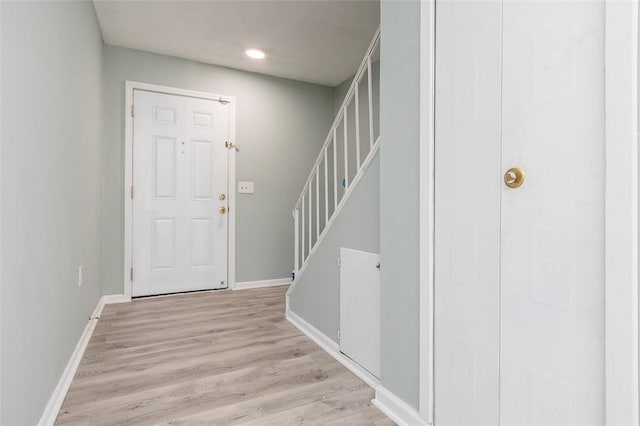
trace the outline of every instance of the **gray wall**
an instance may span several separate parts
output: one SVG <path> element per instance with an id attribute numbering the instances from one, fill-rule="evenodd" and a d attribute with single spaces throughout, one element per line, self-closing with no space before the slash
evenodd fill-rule
<path id="1" fill-rule="evenodd" d="M 1 423 L 5 425 L 33 425 L 37 423 L 100 296 L 100 173 L 101 59 L 102 41 L 91 2 L 4 2 L 0 3 L 2 19 L 2 95 L 1 234 L 2 328 L 2 350 L 1 365 L 3 409 Z M 78 265 L 84 267 L 84 284 L 78 288 Z"/>
<path id="2" fill-rule="evenodd" d="M 418 1 L 381 1 L 381 112 L 380 190 L 381 252 L 381 300 L 382 384 L 388 389 L 413 407 L 418 409 L 419 379 L 419 121 L 419 63 L 420 57 L 419 34 L 420 5 Z"/>
<path id="3" fill-rule="evenodd" d="M 314 255 L 309 261 L 307 268 L 300 277 L 290 297 L 290 309 L 337 343 L 337 334 L 340 322 L 339 311 L 339 269 L 337 263 L 340 247 L 344 247 L 376 253 L 379 252 L 379 185 L 380 173 L 378 152 L 373 159 L 358 186 L 354 190 Z"/>
<path id="4" fill-rule="evenodd" d="M 333 111 L 334 116 L 337 114 L 343 102 L 353 80 L 353 76 L 348 79 L 344 81 L 339 85 L 334 88 L 334 92 Z"/>
<path id="5" fill-rule="evenodd" d="M 103 205 L 102 238 L 102 280 L 104 294 L 121 294 L 123 290 L 123 214 L 124 192 L 123 188 L 124 168 L 124 81 L 131 80 L 227 95 L 236 97 L 237 142 L 241 145 L 237 158 L 237 181 L 255 181 L 255 195 L 238 194 L 236 210 L 236 281 L 247 281 L 288 277 L 293 267 L 293 231 L 291 211 L 323 142 L 333 118 L 333 88 L 271 77 L 164 56 L 111 46 L 104 46 L 104 113 L 102 159 L 102 201 Z"/>

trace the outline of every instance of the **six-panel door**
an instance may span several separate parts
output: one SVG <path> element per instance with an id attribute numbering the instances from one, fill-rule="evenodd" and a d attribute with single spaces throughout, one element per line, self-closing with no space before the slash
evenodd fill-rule
<path id="1" fill-rule="evenodd" d="M 210 100 L 135 90 L 134 95 L 133 183 L 134 187 L 133 210 L 133 296 L 139 296 L 221 288 L 227 288 L 227 163 L 228 153 L 224 143 L 229 140 L 229 108 L 225 104 Z"/>

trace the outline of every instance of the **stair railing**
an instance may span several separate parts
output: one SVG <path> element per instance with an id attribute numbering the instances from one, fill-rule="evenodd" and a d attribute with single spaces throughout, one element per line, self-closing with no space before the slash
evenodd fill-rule
<path id="1" fill-rule="evenodd" d="M 373 72 L 380 41 L 380 29 L 378 28 L 331 127 L 323 145 L 293 210 L 294 226 L 294 276 L 299 277 L 306 267 L 307 262 L 316 249 L 357 183 L 379 148 L 379 124 L 374 116 L 374 105 L 379 104 L 375 97 L 380 95 L 374 84 Z M 361 93 L 363 88 L 366 84 L 365 93 Z M 362 111 L 363 106 L 368 110 Z M 364 151 L 365 157 L 361 158 Z"/>

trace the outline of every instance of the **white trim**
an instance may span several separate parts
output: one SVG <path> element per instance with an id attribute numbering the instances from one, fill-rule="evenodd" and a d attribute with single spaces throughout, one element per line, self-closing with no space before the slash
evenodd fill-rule
<path id="1" fill-rule="evenodd" d="M 96 319 L 99 319 L 101 315 L 105 305 L 107 304 L 105 300 L 107 296 L 102 296 L 98 301 L 98 302 L 94 310 L 89 319 L 89 321 Z"/>
<path id="2" fill-rule="evenodd" d="M 122 294 L 114 294 L 112 295 L 108 295 L 102 296 L 103 301 L 104 305 L 113 304 L 123 303 L 127 303 L 131 301 L 131 298 L 124 297 L 126 296 Z"/>
<path id="3" fill-rule="evenodd" d="M 228 197 L 228 221 L 227 268 L 227 288 L 233 289 L 236 282 L 236 252 L 235 245 L 236 241 L 235 237 L 236 233 L 236 195 L 237 191 L 236 180 L 236 149 L 229 149 L 227 175 L 228 173 L 228 187 L 227 191 Z M 230 105 L 229 129 L 231 141 L 235 144 L 236 140 L 236 102 L 235 98 L 225 97 L 233 101 Z"/>
<path id="4" fill-rule="evenodd" d="M 363 177 L 366 171 L 379 151 L 380 143 L 380 137 L 378 137 L 366 159 L 362 164 L 360 169 L 349 186 L 322 232 L 309 253 L 301 268 L 296 271 L 295 278 L 287 292 L 287 304 L 288 302 L 288 298 L 297 284 L 298 279 L 302 276 L 308 265 L 310 260 L 321 244 L 326 235 L 344 207 L 357 185 Z"/>
<path id="5" fill-rule="evenodd" d="M 433 403 L 434 387 L 433 374 L 434 362 L 433 358 L 434 314 L 434 225 L 435 210 L 434 185 L 434 151 L 435 143 L 434 139 L 435 73 L 435 0 L 422 0 L 420 16 L 420 160 L 420 180 L 419 235 L 420 241 L 419 256 L 420 260 L 419 281 L 420 290 L 419 309 L 420 318 L 419 323 L 420 336 L 419 349 L 419 415 L 427 422 L 433 423 Z M 385 389 L 383 395 L 389 392 Z"/>
<path id="6" fill-rule="evenodd" d="M 75 348 L 71 355 L 55 389 L 52 394 L 38 423 L 38 426 L 49 426 L 54 424 L 82 358 L 105 305 L 105 298 L 110 296 L 102 296 L 99 300 L 81 335 Z"/>
<path id="7" fill-rule="evenodd" d="M 218 100 L 223 99 L 229 102 L 230 114 L 230 142 L 235 142 L 236 134 L 236 101 L 234 97 L 152 84 L 133 81 L 125 81 L 125 168 L 124 191 L 125 196 L 124 219 L 124 249 L 123 296 L 130 301 L 132 293 L 132 284 L 130 278 L 130 271 L 132 267 L 132 201 L 129 195 L 133 180 L 133 118 L 131 114 L 133 102 L 133 90 L 140 90 L 212 100 Z M 235 284 L 235 244 L 236 174 L 236 149 L 229 149 L 228 164 L 228 261 L 227 282 L 228 288 L 233 288 Z"/>
<path id="8" fill-rule="evenodd" d="M 380 380 L 374 376 L 347 356 L 340 352 L 339 345 L 323 333 L 292 311 L 287 309 L 286 314 L 287 320 L 318 345 L 330 355 L 367 384 L 375 390 L 380 384 Z"/>
<path id="9" fill-rule="evenodd" d="M 284 278 L 265 280 L 238 282 L 234 284 L 233 290 L 240 290 L 260 288 L 287 285 L 291 284 L 291 277 L 286 277 L 288 278 Z"/>
<path id="10" fill-rule="evenodd" d="M 427 424 L 418 411 L 411 407 L 390 391 L 381 385 L 376 387 L 375 392 L 375 399 L 372 400 L 372 404 L 382 411 L 388 417 L 399 425 L 418 426 L 422 426 Z"/>
<path id="11" fill-rule="evenodd" d="M 130 189 L 133 184 L 133 178 L 132 174 L 133 164 L 133 118 L 130 113 L 133 103 L 133 90 L 135 85 L 126 80 L 125 85 L 125 162 L 124 167 L 125 173 L 123 194 L 125 199 L 124 206 L 124 249 L 123 292 L 124 296 L 130 300 L 132 296 L 132 284 L 130 275 L 130 271 L 132 267 L 132 231 L 133 233 L 132 201 L 130 195 Z"/>
<path id="12" fill-rule="evenodd" d="M 0 99 L 2 99 L 2 80 L 1 76 L 2 74 L 1 70 L 2 70 L 1 60 L 2 56 L 1 51 L 2 53 L 2 33 L 1 29 L 2 15 L 1 11 L 3 6 L 0 6 Z M 2 149 L 1 131 L 2 129 L 2 116 L 1 105 L 0 107 L 0 163 L 1 165 L 2 155 L 1 153 Z M 2 394 L 1 390 L 2 386 L 0 386 L 0 424 L 2 420 Z M 2 353 L 1 346 L 2 348 L 2 334 L 1 319 L 0 322 L 0 353 Z M 2 285 L 0 285 L 0 307 L 2 306 Z M 1 254 L 2 252 L 1 243 L 0 245 L 0 259 L 2 258 Z M 1 275 L 2 266 L 0 264 L 0 277 Z M 1 359 L 1 354 L 0 356 L 0 367 L 2 364 Z M 1 307 L 0 310 L 0 319 L 2 318 L 1 311 Z M 0 176 L 2 175 L 0 167 Z M 1 202 L 0 204 L 0 213 L 1 211 Z M 0 224 L 1 222 L 1 213 L 0 216 Z M 0 237 L 2 233 L 0 229 Z"/>
<path id="13" fill-rule="evenodd" d="M 605 359 L 606 425 L 637 425 L 639 420 L 638 403 L 638 147 L 638 0 L 630 1 L 606 0 L 605 35 L 606 150 L 605 201 Z"/>

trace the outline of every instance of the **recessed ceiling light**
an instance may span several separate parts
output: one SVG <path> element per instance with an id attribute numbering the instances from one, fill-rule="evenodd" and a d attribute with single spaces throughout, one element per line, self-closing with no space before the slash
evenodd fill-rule
<path id="1" fill-rule="evenodd" d="M 266 55 L 265 54 L 263 51 L 256 49 L 249 49 L 244 53 L 251 58 L 256 59 L 264 59 Z"/>

